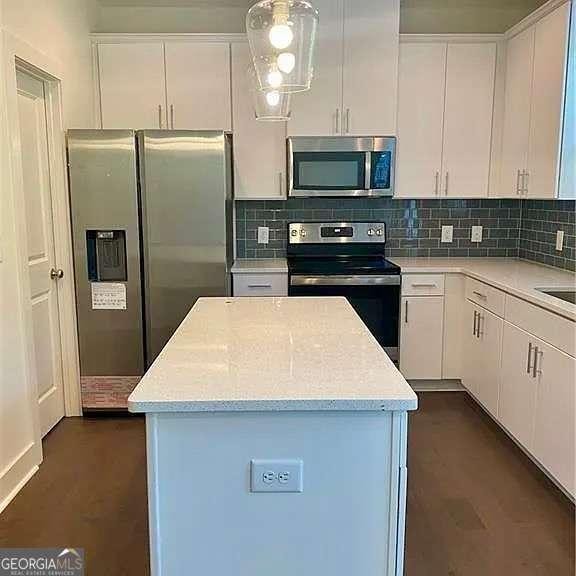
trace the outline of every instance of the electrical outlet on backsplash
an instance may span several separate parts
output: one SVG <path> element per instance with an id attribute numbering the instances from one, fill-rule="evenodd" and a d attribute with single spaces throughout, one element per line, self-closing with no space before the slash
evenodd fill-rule
<path id="1" fill-rule="evenodd" d="M 520 257 L 568 269 L 574 270 L 576 246 L 575 201 L 496 199 L 426 199 L 420 200 L 381 198 L 290 198 L 276 201 L 236 201 L 236 242 L 238 258 L 276 258 L 285 256 L 287 223 L 294 221 L 384 221 L 387 226 L 387 249 L 389 257 Z M 258 228 L 264 226 L 270 229 L 269 242 L 265 247 L 257 242 Z M 441 242 L 442 226 L 453 226 L 453 242 L 449 244 Z M 556 232 L 561 229 L 565 232 L 564 250 L 560 253 L 555 250 Z M 482 244 L 471 241 L 472 226 L 483 226 Z"/>

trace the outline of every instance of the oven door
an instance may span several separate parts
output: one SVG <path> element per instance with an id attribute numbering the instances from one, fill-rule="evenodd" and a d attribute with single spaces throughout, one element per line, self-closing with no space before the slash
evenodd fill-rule
<path id="1" fill-rule="evenodd" d="M 335 296 L 346 297 L 362 320 L 379 343 L 385 350 L 393 361 L 398 362 L 400 294 L 401 277 L 397 275 L 378 276 L 370 275 L 346 276 L 327 276 L 291 275 L 290 279 L 289 296 Z"/>

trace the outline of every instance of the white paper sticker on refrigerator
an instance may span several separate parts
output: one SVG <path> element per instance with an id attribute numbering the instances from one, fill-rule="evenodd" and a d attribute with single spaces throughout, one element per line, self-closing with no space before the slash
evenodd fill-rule
<path id="1" fill-rule="evenodd" d="M 97 282 L 91 282 L 92 310 L 126 310 L 127 306 L 126 285 L 121 283 Z"/>

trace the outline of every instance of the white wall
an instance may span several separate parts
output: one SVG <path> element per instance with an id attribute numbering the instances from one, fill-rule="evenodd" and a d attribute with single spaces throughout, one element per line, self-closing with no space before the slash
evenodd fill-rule
<path id="1" fill-rule="evenodd" d="M 125 6 L 115 7 L 104 6 L 99 9 L 94 28 L 95 32 L 157 33 L 245 33 L 245 27 L 246 7 L 241 7 L 149 7 L 129 7 Z"/>
<path id="2" fill-rule="evenodd" d="M 23 262 L 22 230 L 25 225 L 24 216 L 15 210 L 17 203 L 11 175 L 11 158 L 19 152 L 11 147 L 12 136 L 9 132 L 7 92 L 14 69 L 14 62 L 9 60 L 5 42 L 14 37 L 31 47 L 33 51 L 58 62 L 62 77 L 64 122 L 67 127 L 93 127 L 93 117 L 91 55 L 88 35 L 92 25 L 93 11 L 92 0 L 0 0 L 0 510 L 41 461 L 41 448 L 35 408 L 32 371 L 33 367 L 29 353 L 33 349 L 27 298 L 21 289 L 24 269 Z"/>
<path id="3" fill-rule="evenodd" d="M 5 30 L 18 37 L 49 57 L 60 62 L 64 72 L 63 90 L 64 94 L 64 119 L 67 127 L 91 127 L 93 122 L 93 99 L 91 53 L 88 35 L 92 27 L 96 12 L 94 0 L 1 0 L 3 25 Z"/>

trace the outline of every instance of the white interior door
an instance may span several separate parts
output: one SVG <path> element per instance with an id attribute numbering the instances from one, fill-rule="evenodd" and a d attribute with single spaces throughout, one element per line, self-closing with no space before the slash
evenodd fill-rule
<path id="1" fill-rule="evenodd" d="M 166 84 L 168 108 L 168 128 L 173 129 L 208 130 L 232 131 L 230 83 L 230 47 L 228 43 L 178 42 L 167 42 L 165 46 L 166 72 Z"/>
<path id="2" fill-rule="evenodd" d="M 24 195 L 26 215 L 26 249 L 32 313 L 38 401 L 41 431 L 44 436 L 65 414 L 64 402 L 59 317 L 57 293 L 57 281 L 51 277 L 51 271 L 56 268 L 55 263 L 48 139 L 45 94 L 43 82 L 19 70 L 17 77 L 19 117 Z"/>
<path id="3" fill-rule="evenodd" d="M 396 195 L 400 197 L 434 197 L 439 195 L 440 175 L 442 159 L 442 147 L 444 112 L 446 52 L 448 46 L 443 43 L 405 43 L 400 46 L 397 161 L 396 184 Z"/>
<path id="4" fill-rule="evenodd" d="M 446 90 L 444 124 L 443 165 L 443 178 L 442 195 L 457 197 L 486 197 L 488 193 L 491 151 L 496 57 L 496 43 L 480 43 L 478 44 L 449 44 L 447 55 Z"/>

